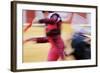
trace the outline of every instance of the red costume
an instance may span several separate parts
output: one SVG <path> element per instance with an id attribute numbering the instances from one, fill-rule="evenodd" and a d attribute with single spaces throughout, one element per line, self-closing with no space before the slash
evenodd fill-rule
<path id="1" fill-rule="evenodd" d="M 45 23 L 46 25 L 46 33 L 49 43 L 50 41 L 51 47 L 51 48 L 48 55 L 48 61 L 55 61 L 59 59 L 60 57 L 63 61 L 64 57 L 64 43 L 61 37 L 61 23 L 62 23 L 61 19 L 59 15 L 55 13 L 55 14 L 52 15 L 50 19 L 42 19 L 38 21 L 41 23 Z M 54 16 L 58 17 L 55 19 L 52 17 Z M 59 19 L 59 20 L 58 21 L 58 19 Z"/>

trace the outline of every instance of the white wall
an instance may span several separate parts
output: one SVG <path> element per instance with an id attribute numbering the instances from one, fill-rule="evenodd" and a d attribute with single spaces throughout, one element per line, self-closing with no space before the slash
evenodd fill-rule
<path id="1" fill-rule="evenodd" d="M 10 70 L 10 33 L 11 35 L 10 30 L 10 1 L 12 0 L 0 0 L 0 73 L 11 73 Z M 91 73 L 99 73 L 100 71 L 100 66 L 99 67 L 89 68 L 84 68 L 70 69 L 56 70 L 46 71 L 42 71 L 28 72 L 25 73 L 54 73 L 52 72 L 57 73 L 88 73 L 86 72 Z M 100 3 L 100 2 L 98 2 L 100 0 L 96 1 L 98 0 L 32 0 L 35 1 L 39 1 L 44 2 L 42 1 L 48 2 L 46 1 L 53 2 L 64 3 L 79 4 L 94 5 L 98 5 L 98 3 Z M 98 48 L 99 55 L 100 56 L 100 49 Z M 99 56 L 99 60 L 100 61 L 100 58 Z M 98 28 L 100 26 L 99 24 Z M 100 33 L 99 36 L 100 38 Z M 98 16 L 100 16 L 99 14 Z M 99 38 L 98 40 L 100 40 Z M 100 62 L 99 62 L 99 65 L 100 63 Z M 99 12 L 100 14 L 100 11 Z M 100 24 L 100 21 L 99 22 Z"/>
<path id="2" fill-rule="evenodd" d="M 29 1 L 42 2 L 47 2 L 56 3 L 60 3 L 67 4 L 65 3 L 69 4 L 67 3 L 73 4 L 77 4 L 90 5 L 95 5 L 99 2 L 96 0 L 14 0 L 17 1 Z"/>

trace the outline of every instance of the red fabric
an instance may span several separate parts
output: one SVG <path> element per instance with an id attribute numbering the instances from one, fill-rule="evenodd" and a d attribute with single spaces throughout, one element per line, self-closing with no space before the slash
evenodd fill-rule
<path id="1" fill-rule="evenodd" d="M 26 22 L 28 23 L 32 23 L 32 21 L 35 17 L 35 11 L 31 10 L 27 10 L 26 13 L 26 19 L 27 17 Z"/>
<path id="2" fill-rule="evenodd" d="M 53 38 L 52 37 L 48 37 L 48 40 L 51 45 L 51 48 L 48 55 L 48 61 L 57 61 L 59 58 L 64 59 L 64 44 L 63 40 L 62 40 L 60 35 L 57 36 Z M 54 38 L 55 38 L 55 39 L 54 40 Z"/>
<path id="3" fill-rule="evenodd" d="M 85 18 L 87 17 L 87 14 L 85 13 L 76 13 L 79 15 Z"/>
<path id="4" fill-rule="evenodd" d="M 48 55 L 48 61 L 56 61 L 60 58 L 59 57 L 62 59 L 64 59 L 64 43 L 60 35 L 60 34 L 52 36 L 47 36 L 48 40 L 51 45 L 51 48 Z M 46 25 L 46 32 L 47 34 L 49 30 L 50 31 L 54 29 L 62 30 L 60 29 L 61 25 L 61 22 L 57 22 L 51 19 L 43 19 L 39 21 L 41 22 L 39 23 L 45 23 Z"/>

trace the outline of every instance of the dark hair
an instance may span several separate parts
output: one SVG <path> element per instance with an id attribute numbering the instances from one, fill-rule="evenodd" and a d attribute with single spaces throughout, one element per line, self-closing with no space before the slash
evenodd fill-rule
<path id="1" fill-rule="evenodd" d="M 42 11 L 42 13 L 48 12 L 49 13 L 53 13 L 53 11 Z"/>
<path id="2" fill-rule="evenodd" d="M 60 17 L 59 14 L 55 13 L 53 14 L 52 14 L 50 18 L 51 18 L 56 15 L 58 18 Z"/>
<path id="3" fill-rule="evenodd" d="M 50 18 L 51 18 L 56 15 L 58 20 L 59 17 L 60 18 L 59 22 L 62 22 L 60 15 L 56 13 L 52 14 Z"/>

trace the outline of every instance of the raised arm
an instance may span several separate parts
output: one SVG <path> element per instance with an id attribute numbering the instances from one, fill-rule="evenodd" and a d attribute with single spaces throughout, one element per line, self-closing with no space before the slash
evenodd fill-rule
<path id="1" fill-rule="evenodd" d="M 54 24 L 56 21 L 52 19 L 46 19 L 48 18 L 44 19 L 40 19 L 39 22 L 40 23 L 52 24 Z"/>
<path id="2" fill-rule="evenodd" d="M 31 23 L 25 27 L 24 32 L 26 32 L 32 25 L 32 23 Z"/>
<path id="3" fill-rule="evenodd" d="M 48 42 L 48 38 L 44 37 L 40 37 L 38 38 L 30 38 L 24 41 L 24 43 L 31 41 L 33 41 L 37 43 L 44 43 Z"/>

